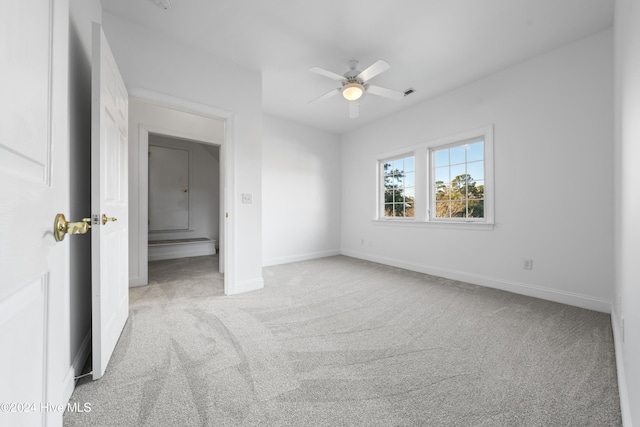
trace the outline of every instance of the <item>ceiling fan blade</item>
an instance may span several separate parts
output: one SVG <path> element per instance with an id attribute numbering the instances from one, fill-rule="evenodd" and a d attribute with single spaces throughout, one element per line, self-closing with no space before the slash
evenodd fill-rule
<path id="1" fill-rule="evenodd" d="M 405 96 L 403 92 L 398 91 L 385 88 L 379 86 L 371 85 L 365 85 L 365 91 L 372 94 L 396 100 L 400 100 Z"/>
<path id="2" fill-rule="evenodd" d="M 389 69 L 390 67 L 389 63 L 383 60 L 379 60 L 358 74 L 357 78 L 365 82 L 376 76 L 381 73 Z"/>
<path id="3" fill-rule="evenodd" d="M 318 67 L 313 66 L 315 67 L 310 67 L 309 70 L 320 75 L 336 80 L 341 81 L 341 82 L 346 81 L 346 78 L 343 76 L 328 70 Z"/>
<path id="4" fill-rule="evenodd" d="M 341 88 L 336 88 L 322 95 L 307 102 L 308 104 L 326 99 L 331 97 L 335 95 L 341 91 Z"/>
<path id="5" fill-rule="evenodd" d="M 359 115 L 359 102 L 357 101 L 349 101 L 349 117 L 352 118 L 357 118 Z"/>

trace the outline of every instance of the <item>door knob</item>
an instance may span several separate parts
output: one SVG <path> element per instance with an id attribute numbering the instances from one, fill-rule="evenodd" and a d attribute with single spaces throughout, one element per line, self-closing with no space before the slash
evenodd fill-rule
<path id="1" fill-rule="evenodd" d="M 102 224 L 105 225 L 108 221 L 115 222 L 117 221 L 117 218 L 115 217 L 107 217 L 106 214 L 103 214 L 102 217 Z"/>
<path id="2" fill-rule="evenodd" d="M 68 222 L 62 213 L 56 215 L 54 222 L 53 234 L 56 241 L 63 241 L 66 234 L 86 234 L 91 227 L 91 218 L 84 218 L 79 222 Z"/>

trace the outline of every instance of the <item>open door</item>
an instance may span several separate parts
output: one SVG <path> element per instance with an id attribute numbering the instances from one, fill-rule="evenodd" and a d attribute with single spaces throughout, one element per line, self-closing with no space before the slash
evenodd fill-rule
<path id="1" fill-rule="evenodd" d="M 0 381 L 0 426 L 29 426 L 62 425 L 62 411 L 40 409 L 66 405 L 68 398 L 65 391 L 67 373 L 73 381 L 73 371 L 69 371 L 69 239 L 61 243 L 54 239 L 54 219 L 59 212 L 69 215 L 68 46 L 68 10 L 66 2 L 54 0 L 0 1 L 0 62 L 3 68 L 0 83 Z"/>
<path id="2" fill-rule="evenodd" d="M 100 24 L 94 23 L 92 37 L 92 160 L 91 168 L 92 240 L 92 359 L 94 380 L 102 377 L 128 317 L 129 304 L 128 293 L 128 160 L 128 97 L 126 89 Z"/>

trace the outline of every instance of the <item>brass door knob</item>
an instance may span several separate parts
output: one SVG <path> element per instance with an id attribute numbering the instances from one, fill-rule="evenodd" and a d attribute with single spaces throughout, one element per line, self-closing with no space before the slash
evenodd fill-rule
<path id="1" fill-rule="evenodd" d="M 63 241 L 66 234 L 86 234 L 91 227 L 91 218 L 84 218 L 79 222 L 68 222 L 62 213 L 56 215 L 54 222 L 53 233 L 56 241 Z"/>
<path id="2" fill-rule="evenodd" d="M 103 214 L 102 217 L 102 224 L 105 225 L 108 221 L 115 222 L 117 221 L 117 218 L 115 217 L 107 217 L 106 214 Z"/>

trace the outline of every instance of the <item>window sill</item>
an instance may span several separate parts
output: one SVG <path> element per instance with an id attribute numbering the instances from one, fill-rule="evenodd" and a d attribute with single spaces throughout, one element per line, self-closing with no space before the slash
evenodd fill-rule
<path id="1" fill-rule="evenodd" d="M 433 221 L 421 221 L 406 219 L 377 219 L 372 220 L 373 224 L 379 226 L 391 226 L 410 227 L 427 228 L 446 229 L 469 230 L 482 230 L 493 231 L 495 223 L 479 222 L 455 222 Z"/>

